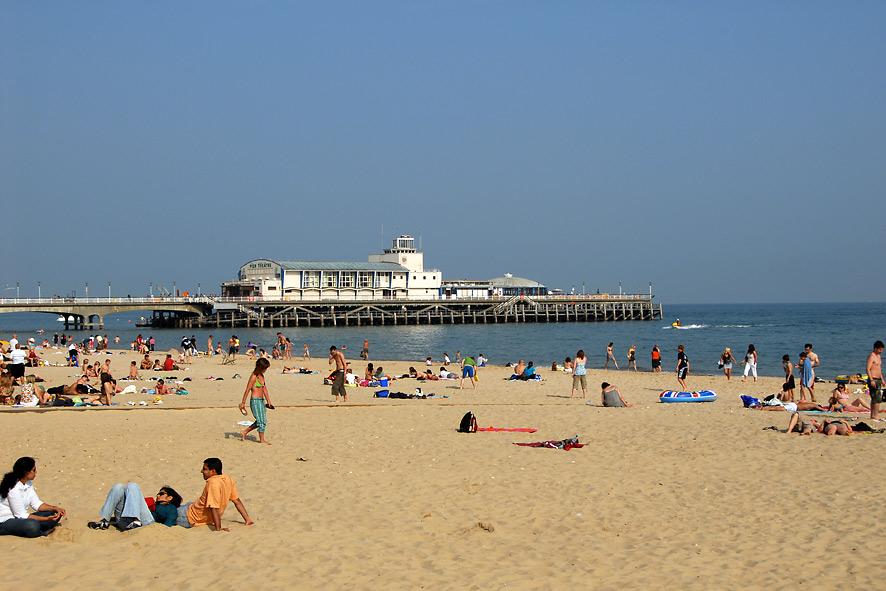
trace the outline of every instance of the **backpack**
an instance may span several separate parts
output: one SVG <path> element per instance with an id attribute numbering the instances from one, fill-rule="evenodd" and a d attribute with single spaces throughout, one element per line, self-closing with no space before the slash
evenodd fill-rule
<path id="1" fill-rule="evenodd" d="M 472 412 L 467 412 L 461 420 L 460 425 L 458 431 L 464 433 L 472 433 L 477 431 L 477 421 L 475 417 Z"/>

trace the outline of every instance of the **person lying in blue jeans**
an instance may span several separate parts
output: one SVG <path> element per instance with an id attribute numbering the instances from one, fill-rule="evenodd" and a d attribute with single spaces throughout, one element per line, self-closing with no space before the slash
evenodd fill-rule
<path id="1" fill-rule="evenodd" d="M 179 514 L 178 510 L 182 502 L 182 497 L 172 488 L 168 486 L 161 487 L 154 499 L 154 510 L 151 509 L 138 484 L 131 482 L 125 485 L 119 483 L 114 485 L 107 494 L 106 500 L 100 512 L 101 520 L 87 523 L 88 527 L 101 530 L 108 529 L 113 522 L 120 531 L 127 531 L 157 522 L 170 527 L 176 525 Z"/>

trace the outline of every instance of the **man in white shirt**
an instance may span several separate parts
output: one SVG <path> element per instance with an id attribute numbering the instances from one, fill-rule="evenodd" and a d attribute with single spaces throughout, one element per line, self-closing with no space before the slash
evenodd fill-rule
<path id="1" fill-rule="evenodd" d="M 14 347 L 10 352 L 10 364 L 7 366 L 11 376 L 15 379 L 19 381 L 24 377 L 25 367 L 25 361 L 27 354 L 17 342 Z"/>
<path id="2" fill-rule="evenodd" d="M 13 334 L 13 336 L 9 341 L 9 348 L 10 352 L 14 350 L 19 342 L 17 339 L 17 334 Z"/>

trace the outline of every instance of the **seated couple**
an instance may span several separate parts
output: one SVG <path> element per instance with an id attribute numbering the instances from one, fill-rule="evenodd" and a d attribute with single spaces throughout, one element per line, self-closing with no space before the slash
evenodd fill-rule
<path id="1" fill-rule="evenodd" d="M 849 436 L 853 432 L 851 426 L 844 420 L 826 420 L 819 424 L 813 418 L 808 422 L 803 419 L 800 414 L 795 412 L 791 416 L 786 433 L 789 434 L 795 432 L 805 435 L 810 435 L 817 432 L 828 436 L 833 435 Z"/>
<path id="2" fill-rule="evenodd" d="M 112 487 L 100 512 L 101 521 L 87 523 L 91 529 L 107 529 L 113 520 L 118 529 L 125 531 L 148 525 L 156 521 L 168 526 L 177 525 L 188 528 L 203 525 L 213 525 L 216 531 L 230 531 L 221 525 L 221 518 L 229 502 L 233 502 L 237 510 L 243 518 L 246 526 L 254 524 L 240 499 L 234 482 L 229 475 L 222 473 L 222 461 L 217 458 L 209 458 L 204 461 L 201 473 L 206 482 L 202 494 L 197 501 L 183 505 L 181 496 L 169 486 L 162 486 L 156 497 L 154 510 L 150 509 L 138 484 L 130 483 L 125 486 L 117 484 Z"/>
<path id="3" fill-rule="evenodd" d="M 536 379 L 536 368 L 531 360 L 526 366 L 523 360 L 521 359 L 515 368 L 514 373 L 509 379 L 512 380 L 527 380 Z"/>

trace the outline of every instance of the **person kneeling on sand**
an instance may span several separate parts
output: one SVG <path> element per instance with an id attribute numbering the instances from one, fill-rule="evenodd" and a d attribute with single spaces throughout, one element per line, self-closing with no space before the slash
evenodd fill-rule
<path id="1" fill-rule="evenodd" d="M 202 494 L 197 501 L 181 506 L 181 496 L 168 486 L 162 487 L 160 493 L 168 493 L 162 497 L 158 492 L 157 504 L 168 504 L 176 507 L 174 521 L 170 508 L 156 509 L 153 516 L 150 511 L 138 485 L 130 482 L 125 488 L 122 484 L 115 485 L 108 494 L 105 504 L 100 513 L 103 520 L 96 522 L 89 522 L 88 527 L 95 529 L 108 529 L 112 517 L 116 517 L 118 530 L 125 531 L 133 529 L 159 521 L 169 526 L 176 525 L 188 528 L 203 525 L 213 525 L 216 531 L 228 531 L 230 529 L 221 527 L 221 519 L 229 502 L 233 503 L 247 526 L 254 523 L 249 517 L 230 476 L 222 473 L 222 461 L 217 458 L 208 458 L 204 461 L 201 473 L 206 482 Z"/>
<path id="2" fill-rule="evenodd" d="M 601 383 L 601 402 L 604 407 L 630 407 L 633 406 L 625 401 L 617 387 L 606 382 Z"/>

